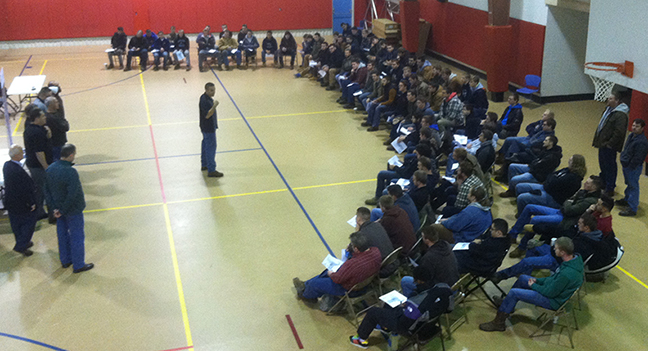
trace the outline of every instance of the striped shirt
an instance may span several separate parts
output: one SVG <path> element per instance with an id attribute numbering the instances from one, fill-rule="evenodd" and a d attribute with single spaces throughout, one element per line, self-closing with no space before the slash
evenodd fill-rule
<path id="1" fill-rule="evenodd" d="M 354 252 L 352 257 L 347 260 L 335 273 L 330 273 L 329 276 L 334 282 L 342 286 L 346 290 L 350 290 L 355 285 L 362 282 L 378 272 L 380 268 L 382 259 L 379 249 L 375 247 L 371 247 L 366 251 L 358 253 Z"/>

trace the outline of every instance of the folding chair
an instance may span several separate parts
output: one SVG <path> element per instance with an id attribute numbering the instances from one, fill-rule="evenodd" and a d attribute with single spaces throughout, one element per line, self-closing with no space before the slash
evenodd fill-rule
<path id="1" fill-rule="evenodd" d="M 482 291 L 488 300 L 497 308 L 499 307 L 487 293 L 483 286 L 489 281 L 500 291 L 503 296 L 507 295 L 497 284 L 493 282 L 490 278 L 496 271 L 492 271 L 487 277 L 482 276 L 472 273 L 468 273 L 469 277 L 470 277 L 469 282 L 465 285 L 466 289 L 469 289 L 464 293 L 466 298 L 479 288 Z M 476 285 L 472 287 L 469 286 L 475 283 Z"/>
<path id="2" fill-rule="evenodd" d="M 402 247 L 398 247 L 393 251 L 382 261 L 381 266 L 381 270 L 387 266 L 391 265 L 399 259 L 399 256 L 402 251 Z M 400 267 L 398 267 L 386 277 L 381 277 L 378 275 L 376 275 L 380 295 L 383 295 L 383 284 L 387 281 L 396 273 L 400 282 L 401 275 L 400 272 Z"/>
<path id="3" fill-rule="evenodd" d="M 375 279 L 376 275 L 372 275 L 365 280 L 355 285 L 350 290 L 346 291 L 344 296 L 327 312 L 327 315 L 337 314 L 334 312 L 340 304 L 345 304 L 348 313 L 353 316 L 352 324 L 357 328 L 359 325 L 358 320 L 358 316 L 373 306 L 365 308 L 359 312 L 355 312 L 354 304 L 364 300 L 371 295 L 375 296 L 376 300 L 378 300 L 378 296 L 375 291 L 369 287 L 372 281 Z"/>
<path id="4" fill-rule="evenodd" d="M 411 332 L 407 334 L 397 335 L 392 334 L 389 339 L 388 350 L 391 351 L 395 350 L 400 351 L 404 350 L 413 345 L 416 350 L 417 350 L 426 345 L 436 337 L 440 337 L 442 348 L 445 351 L 445 345 L 443 337 L 443 332 L 439 317 L 414 325 L 410 328 Z M 438 328 L 437 332 L 424 338 L 421 337 L 422 332 L 428 328 Z M 399 343 L 400 337 L 404 337 L 408 340 L 404 345 L 399 347 Z"/>
<path id="5" fill-rule="evenodd" d="M 550 310 L 537 306 L 536 307 L 541 310 L 544 310 L 538 318 L 538 320 L 542 320 L 542 324 L 529 335 L 530 338 L 547 335 L 542 328 L 551 321 L 558 326 L 557 320 L 561 317 L 571 314 L 573 317 L 573 321 L 574 325 L 573 329 L 577 330 L 579 329 L 574 309 L 574 300 L 578 298 L 580 286 L 565 303 L 556 310 Z M 567 328 L 569 340 L 573 350 L 574 346 L 572 338 L 573 332 L 571 322 L 566 325 L 559 325 L 564 328 Z M 567 310 L 570 305 L 571 307 L 571 311 Z M 538 334 L 541 330 L 542 334 Z"/>
<path id="6" fill-rule="evenodd" d="M 434 216 L 431 206 L 429 202 L 428 201 L 419 213 L 420 225 L 420 226 L 417 230 L 417 237 L 419 237 L 420 232 L 422 228 L 426 226 L 431 220 Z"/>
<path id="7" fill-rule="evenodd" d="M 451 288 L 453 292 L 453 303 L 449 306 L 448 310 L 444 314 L 446 318 L 446 329 L 448 336 L 448 340 L 452 339 L 452 335 L 453 327 L 455 330 L 459 327 L 465 322 L 467 325 L 468 321 L 467 313 L 465 305 L 465 298 L 466 296 L 463 290 L 467 283 L 470 277 L 470 274 L 464 274 Z M 455 309 L 456 305 L 461 305 L 462 312 L 462 316 L 452 323 L 450 323 L 450 315 Z"/>

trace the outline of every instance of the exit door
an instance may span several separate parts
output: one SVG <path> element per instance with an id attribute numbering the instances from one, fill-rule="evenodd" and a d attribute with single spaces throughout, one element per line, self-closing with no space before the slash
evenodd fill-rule
<path id="1" fill-rule="evenodd" d="M 333 31 L 337 31 L 341 33 L 342 30 L 341 25 L 343 23 L 348 23 L 353 27 L 353 6 L 354 0 L 333 0 Z"/>

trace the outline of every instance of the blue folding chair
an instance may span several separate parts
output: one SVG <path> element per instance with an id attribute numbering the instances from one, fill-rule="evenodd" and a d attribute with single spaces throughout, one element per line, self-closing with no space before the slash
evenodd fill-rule
<path id="1" fill-rule="evenodd" d="M 515 90 L 520 94 L 525 95 L 529 95 L 529 96 L 534 93 L 539 91 L 539 89 L 541 81 L 541 77 L 540 77 L 536 75 L 526 75 L 525 78 L 525 86 L 526 87 Z"/>

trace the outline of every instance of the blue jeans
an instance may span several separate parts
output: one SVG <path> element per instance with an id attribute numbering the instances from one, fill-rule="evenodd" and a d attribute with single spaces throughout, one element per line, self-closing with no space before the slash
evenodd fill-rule
<path id="1" fill-rule="evenodd" d="M 638 209 L 639 199 L 639 180 L 643 166 L 643 164 L 641 164 L 634 169 L 623 167 L 622 169 L 624 177 L 625 183 L 627 186 L 625 190 L 625 199 L 628 203 L 631 210 L 636 213 Z"/>
<path id="2" fill-rule="evenodd" d="M 30 211 L 32 212 L 21 214 L 17 214 L 10 212 L 8 214 L 11 227 L 15 237 L 16 243 L 13 250 L 20 252 L 26 250 L 33 236 L 37 220 L 36 211 Z"/>
<path id="3" fill-rule="evenodd" d="M 190 61 L 190 55 L 189 50 L 176 50 L 182 52 L 185 57 L 186 61 L 186 66 L 189 67 L 191 66 Z M 174 52 L 173 55 L 175 64 L 179 64 L 179 60 L 178 60 L 176 52 Z"/>
<path id="4" fill-rule="evenodd" d="M 203 133 L 201 156 L 201 167 L 207 167 L 208 172 L 212 172 L 216 170 L 216 164 L 215 157 L 217 145 L 216 134 L 215 132 L 213 133 Z"/>
<path id="5" fill-rule="evenodd" d="M 343 296 L 346 291 L 342 286 L 338 284 L 333 282 L 331 278 L 327 274 L 326 270 L 317 276 L 312 278 L 305 282 L 305 289 L 303 293 L 303 297 L 307 299 L 315 299 L 320 297 L 326 294 L 336 296 Z"/>
<path id="6" fill-rule="evenodd" d="M 522 151 L 529 143 L 529 137 L 507 137 L 499 152 L 506 157 L 508 157 L 515 153 Z"/>
<path id="7" fill-rule="evenodd" d="M 500 278 L 505 279 L 523 274 L 531 274 L 534 269 L 550 269 L 553 273 L 559 266 L 559 265 L 555 258 L 551 254 L 551 246 L 545 244 L 541 246 L 528 251 L 526 257 L 516 264 L 506 269 L 499 271 L 497 274 Z"/>
<path id="8" fill-rule="evenodd" d="M 169 53 L 165 51 L 166 52 L 159 52 L 159 51 L 153 53 L 154 57 L 154 63 L 155 67 L 159 66 L 160 56 L 162 56 L 164 60 L 162 65 L 166 67 L 170 62 L 170 60 Z"/>
<path id="9" fill-rule="evenodd" d="M 557 203 L 549 194 L 545 192 L 542 184 L 524 183 L 520 183 L 515 188 L 517 196 L 517 203 L 518 213 L 522 213 L 525 207 L 530 204 L 535 204 L 549 207 L 554 208 L 560 208 L 561 204 Z M 539 190 L 541 195 L 534 195 L 529 192 L 533 190 Z"/>
<path id="10" fill-rule="evenodd" d="M 57 223 L 57 231 L 60 261 L 62 265 L 66 265 L 72 263 L 75 270 L 83 268 L 85 266 L 84 231 L 84 218 L 82 213 L 74 215 L 64 215 L 58 218 Z"/>
<path id="11" fill-rule="evenodd" d="M 522 183 L 538 183 L 538 181 L 529 173 L 530 169 L 528 165 L 514 163 L 509 165 L 508 175 L 509 179 L 509 189 L 515 190 L 517 184 Z"/>
<path id="12" fill-rule="evenodd" d="M 133 55 L 134 56 L 139 56 L 140 58 L 140 65 L 142 70 L 146 69 L 148 58 L 148 50 L 146 49 L 142 49 L 138 51 L 129 50 L 127 56 L 126 68 L 131 68 L 131 63 Z"/>
<path id="13" fill-rule="evenodd" d="M 516 237 L 523 229 L 526 224 L 552 223 L 559 224 L 563 218 L 562 210 L 549 207 L 531 204 L 525 207 L 521 213 L 515 224 L 510 230 L 509 235 Z M 530 237 L 522 239 L 520 246 L 522 249 L 526 249 L 526 244 L 533 236 L 532 232 Z"/>
<path id="14" fill-rule="evenodd" d="M 382 114 L 387 112 L 391 110 L 391 106 L 378 104 L 373 110 L 373 113 L 369 111 L 368 121 L 372 126 L 373 127 L 378 127 L 380 123 L 380 118 Z"/>
<path id="15" fill-rule="evenodd" d="M 266 61 L 266 55 L 272 55 L 274 59 L 275 64 L 276 63 L 278 62 L 278 58 L 276 54 L 277 53 L 267 53 L 266 50 L 263 50 L 261 51 L 262 63 L 265 63 Z"/>
<path id="16" fill-rule="evenodd" d="M 617 152 L 613 149 L 605 147 L 601 147 L 598 154 L 599 158 L 599 166 L 601 171 L 599 176 L 602 178 L 605 187 L 605 191 L 609 192 L 614 191 L 616 186 L 617 170 L 617 162 L 616 160 Z"/>
<path id="17" fill-rule="evenodd" d="M 412 276 L 404 276 L 401 280 L 401 286 L 403 295 L 409 298 L 413 295 L 413 293 L 416 289 L 416 285 Z"/>
<path id="18" fill-rule="evenodd" d="M 233 54 L 231 50 L 224 50 L 220 52 L 220 63 L 226 65 L 224 66 L 229 67 L 229 61 L 228 57 L 233 56 L 231 57 L 235 57 L 237 65 L 241 65 L 242 58 L 240 50 L 236 50 Z"/>
<path id="19" fill-rule="evenodd" d="M 218 50 L 212 53 L 208 52 L 210 51 L 206 49 L 202 50 L 199 50 L 198 58 L 199 60 L 199 68 L 202 68 L 204 60 L 208 57 L 216 58 L 219 57 L 220 54 Z"/>
<path id="20" fill-rule="evenodd" d="M 366 111 L 367 105 L 367 104 L 366 100 L 371 93 L 372 92 L 363 92 L 362 94 L 358 96 L 358 99 L 362 104 Z"/>
<path id="21" fill-rule="evenodd" d="M 370 221 L 373 222 L 378 220 L 382 218 L 383 216 L 383 212 L 379 207 L 371 210 L 371 212 Z"/>
<path id="22" fill-rule="evenodd" d="M 383 194 L 383 190 L 388 186 L 391 180 L 398 177 L 397 173 L 394 171 L 387 170 L 383 170 L 378 173 L 377 178 L 377 184 L 376 188 L 375 197 L 377 200 Z"/>
<path id="23" fill-rule="evenodd" d="M 342 92 L 344 97 L 345 97 L 348 104 L 353 104 L 355 98 L 353 94 L 360 90 L 360 85 L 356 83 L 353 83 L 350 87 L 346 86 L 349 84 L 342 85 Z"/>
<path id="24" fill-rule="evenodd" d="M 531 277 L 527 275 L 521 275 L 507 295 L 500 306 L 499 311 L 509 314 L 513 313 L 518 300 L 548 309 L 551 309 L 551 304 L 548 298 L 533 290 L 529 287 L 528 282 Z"/>

